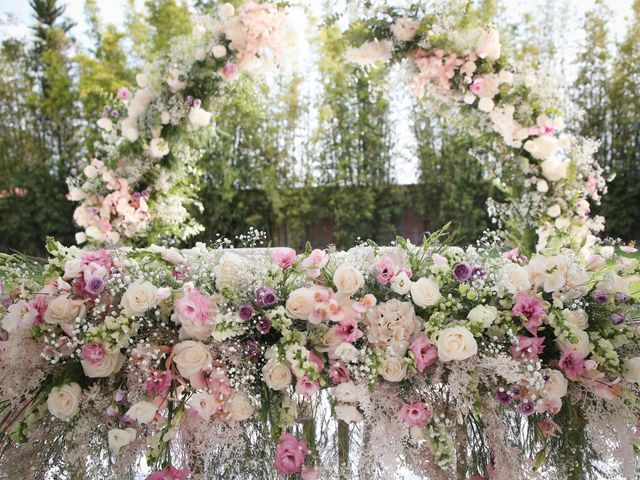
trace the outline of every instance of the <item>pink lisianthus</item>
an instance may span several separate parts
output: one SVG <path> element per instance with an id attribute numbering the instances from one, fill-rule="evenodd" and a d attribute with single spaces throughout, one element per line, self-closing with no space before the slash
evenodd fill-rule
<path id="1" fill-rule="evenodd" d="M 302 265 L 305 269 L 310 277 L 315 278 L 320 277 L 321 269 L 328 263 L 328 258 L 325 251 L 317 249 L 311 251 L 308 257 L 302 260 Z"/>
<path id="2" fill-rule="evenodd" d="M 544 305 L 542 299 L 530 293 L 522 291 L 519 291 L 515 298 L 515 304 L 512 309 L 512 315 L 515 317 L 525 317 L 524 326 L 532 335 L 536 335 L 537 329 L 543 324 L 541 319 L 545 316 Z"/>
<path id="3" fill-rule="evenodd" d="M 86 344 L 81 347 L 81 356 L 83 361 L 93 365 L 97 364 L 103 361 L 106 354 L 106 350 L 103 344 L 99 343 L 93 343 L 89 344 Z"/>
<path id="4" fill-rule="evenodd" d="M 373 272 L 375 276 L 377 282 L 382 285 L 386 285 L 390 283 L 394 276 L 394 270 L 395 264 L 393 260 L 389 257 L 385 257 L 378 262 L 373 266 Z"/>
<path id="5" fill-rule="evenodd" d="M 156 394 L 164 394 L 169 390 L 173 376 L 170 370 L 166 370 L 162 371 L 153 369 L 151 372 L 151 378 L 148 379 L 145 385 L 146 392 Z"/>
<path id="6" fill-rule="evenodd" d="M 287 247 L 275 248 L 272 255 L 272 257 L 276 264 L 283 270 L 292 267 L 296 261 L 297 257 L 295 250 Z"/>
<path id="7" fill-rule="evenodd" d="M 425 334 L 419 334 L 413 341 L 408 348 L 413 352 L 416 368 L 420 374 L 427 368 L 435 363 L 438 358 L 438 351 L 436 346 L 431 343 Z"/>
<path id="8" fill-rule="evenodd" d="M 315 352 L 311 351 L 310 351 L 308 355 L 308 360 L 316 365 L 316 371 L 321 373 L 324 368 L 324 362 Z"/>
<path id="9" fill-rule="evenodd" d="M 351 316 L 342 320 L 336 329 L 336 334 L 344 341 L 342 342 L 352 343 L 354 342 L 363 336 L 363 332 L 360 330 L 358 328 L 357 322 Z"/>
<path id="10" fill-rule="evenodd" d="M 209 310 L 211 303 L 209 298 L 201 294 L 198 289 L 194 289 L 185 295 L 174 304 L 175 310 L 181 320 L 185 318 L 188 322 L 203 324 L 209 320 Z"/>
<path id="11" fill-rule="evenodd" d="M 124 87 L 120 87 L 117 92 L 117 99 L 125 101 L 131 99 L 132 95 L 131 91 L 128 88 Z"/>
<path id="12" fill-rule="evenodd" d="M 307 444 L 304 440 L 297 440 L 295 436 L 290 433 L 285 433 L 280 438 L 276 449 L 275 468 L 280 474 L 287 475 L 291 475 L 297 473 L 301 473 L 305 458 L 309 451 Z"/>
<path id="13" fill-rule="evenodd" d="M 538 356 L 544 351 L 544 337 L 536 337 L 538 336 L 529 337 L 522 335 L 518 335 L 517 342 L 512 344 L 509 351 L 512 356 L 517 359 L 526 359 L 533 360 L 538 359 Z"/>
<path id="14" fill-rule="evenodd" d="M 416 426 L 419 427 L 424 427 L 429 419 L 432 417 L 432 413 L 428 409 L 425 403 L 420 401 L 406 403 L 404 402 L 400 410 L 400 418 L 404 421 L 407 426 L 412 427 Z"/>
<path id="15" fill-rule="evenodd" d="M 303 377 L 298 378 L 295 391 L 298 394 L 305 396 L 309 398 L 320 389 L 319 382 L 310 380 L 310 379 L 306 373 Z"/>
<path id="16" fill-rule="evenodd" d="M 575 381 L 585 373 L 585 362 L 584 357 L 574 350 L 572 349 L 567 349 L 562 354 L 559 363 L 560 368 L 563 370 L 568 379 Z"/>
<path id="17" fill-rule="evenodd" d="M 164 470 L 160 470 L 155 472 L 148 476 L 146 480 L 187 480 L 191 473 L 188 468 L 183 469 L 179 469 L 173 466 L 171 466 Z"/>
<path id="18" fill-rule="evenodd" d="M 225 81 L 232 81 L 236 79 L 239 75 L 238 67 L 233 63 L 228 63 L 221 69 L 220 73 L 222 77 Z"/>
<path id="19" fill-rule="evenodd" d="M 342 361 L 336 361 L 329 367 L 329 377 L 331 381 L 334 385 L 345 382 L 349 381 L 350 377 L 348 371 Z"/>

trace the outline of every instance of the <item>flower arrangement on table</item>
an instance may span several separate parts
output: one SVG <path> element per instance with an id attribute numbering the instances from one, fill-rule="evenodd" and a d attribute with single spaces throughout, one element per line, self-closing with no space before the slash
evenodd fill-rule
<path id="1" fill-rule="evenodd" d="M 232 429 L 256 419 L 269 423 L 277 472 L 311 479 L 323 472 L 318 452 L 295 434 L 297 402 L 328 390 L 333 416 L 342 421 L 368 424 L 371 444 L 386 437 L 383 447 L 397 454 L 429 456 L 438 470 L 449 471 L 455 463 L 454 445 L 462 439 L 455 430 L 459 420 L 482 430 L 470 447 L 487 454 L 472 470 L 481 473 L 531 468 L 509 445 L 509 417 L 522 417 L 543 453 L 553 459 L 552 441 L 571 425 L 566 410 L 595 422 L 599 416 L 615 415 L 629 425 L 635 425 L 640 377 L 639 336 L 631 321 L 638 311 L 631 284 L 639 268 L 632 247 L 601 246 L 586 260 L 564 249 L 527 258 L 490 237 L 467 249 L 445 246 L 436 234 L 419 247 L 401 239 L 394 248 L 363 244 L 345 252 L 309 249 L 300 255 L 288 248 L 243 252 L 200 245 L 191 250 L 161 248 L 84 251 L 52 243 L 49 263 L 40 269 L 12 257 L 6 258 L 2 327 L 8 336 L 0 345 L 3 408 L 2 441 L 7 459 L 41 429 L 74 439 L 76 445 L 90 444 L 88 425 L 105 424 L 98 435 L 126 469 L 142 454 L 160 471 L 149 478 L 179 478 L 191 464 L 175 465 L 170 454 L 178 442 L 188 449 L 194 431 L 208 447 L 239 442 Z M 208 458 L 215 450 L 198 450 L 197 457 Z"/>

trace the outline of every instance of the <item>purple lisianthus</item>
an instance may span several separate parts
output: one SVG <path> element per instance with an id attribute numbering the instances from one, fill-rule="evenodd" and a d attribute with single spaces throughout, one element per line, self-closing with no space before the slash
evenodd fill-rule
<path id="1" fill-rule="evenodd" d="M 106 418 L 110 420 L 115 420 L 119 414 L 119 411 L 113 405 L 109 405 L 105 413 Z"/>
<path id="2" fill-rule="evenodd" d="M 519 413 L 525 416 L 529 416 L 535 413 L 535 405 L 533 401 L 529 400 L 525 400 L 517 406 L 517 409 Z"/>
<path id="3" fill-rule="evenodd" d="M 133 428 L 137 427 L 137 421 L 131 417 L 127 415 L 123 415 L 120 420 L 120 425 L 124 428 Z"/>
<path id="4" fill-rule="evenodd" d="M 256 293 L 256 300 L 258 304 L 262 307 L 266 307 L 275 304 L 277 300 L 277 297 L 273 288 L 269 287 L 260 287 Z"/>
<path id="5" fill-rule="evenodd" d="M 9 338 L 9 333 L 3 329 L 0 329 L 0 341 L 2 341 L 3 342 L 8 340 Z"/>
<path id="6" fill-rule="evenodd" d="M 625 315 L 620 313 L 615 312 L 611 314 L 610 318 L 612 323 L 617 326 L 620 325 L 626 321 L 626 317 Z"/>
<path id="7" fill-rule="evenodd" d="M 122 404 L 125 402 L 126 398 L 126 391 L 122 389 L 118 389 L 115 393 L 114 395 L 114 399 L 117 404 Z"/>
<path id="8" fill-rule="evenodd" d="M 261 317 L 256 324 L 257 329 L 261 334 L 265 334 L 269 332 L 272 326 L 272 324 L 270 320 L 266 317 Z"/>
<path id="9" fill-rule="evenodd" d="M 629 300 L 629 296 L 627 294 L 623 293 L 618 293 L 615 295 L 615 299 L 617 303 L 625 303 Z"/>
<path id="10" fill-rule="evenodd" d="M 510 394 L 506 390 L 502 389 L 498 389 L 495 393 L 495 397 L 498 402 L 503 405 L 508 405 L 512 402 L 512 398 Z"/>
<path id="11" fill-rule="evenodd" d="M 246 304 L 240 307 L 238 314 L 240 319 L 244 321 L 247 321 L 251 319 L 255 313 L 255 312 L 251 305 L 247 304 Z"/>
<path id="12" fill-rule="evenodd" d="M 601 305 L 607 303 L 609 296 L 607 292 L 600 290 L 596 290 L 598 291 L 593 292 L 592 297 L 595 303 Z"/>
<path id="13" fill-rule="evenodd" d="M 459 263 L 454 267 L 452 272 L 454 279 L 460 282 L 465 282 L 471 277 L 473 270 L 472 266 L 467 262 L 464 261 Z"/>
<path id="14" fill-rule="evenodd" d="M 95 276 L 89 279 L 86 283 L 85 290 L 92 295 L 97 296 L 103 291 L 105 284 L 104 280 L 101 277 Z"/>
<path id="15" fill-rule="evenodd" d="M 259 358 L 261 355 L 261 346 L 259 342 L 255 340 L 249 340 L 246 345 L 245 351 L 248 358 Z"/>

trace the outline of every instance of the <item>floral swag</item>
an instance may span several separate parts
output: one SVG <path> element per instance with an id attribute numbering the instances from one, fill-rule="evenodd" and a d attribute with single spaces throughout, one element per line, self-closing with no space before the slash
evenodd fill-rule
<path id="1" fill-rule="evenodd" d="M 250 3 L 237 10 L 225 4 L 215 16 L 198 18 L 192 34 L 175 42 L 168 56 L 137 76 L 139 91 L 121 89 L 98 123 L 104 134 L 95 159 L 69 182 L 81 242 L 88 241 L 95 247 L 83 250 L 49 241 L 50 260 L 44 265 L 18 255 L 1 257 L 0 415 L 1 470 L 13 478 L 45 478 L 53 472 L 69 478 L 133 478 L 142 471 L 149 479 L 224 478 L 273 478 L 274 473 L 306 479 L 393 477 L 403 470 L 434 478 L 634 477 L 640 370 L 640 337 L 636 329 L 638 257 L 634 247 L 595 238 L 604 221 L 590 216 L 590 206 L 606 189 L 601 170 L 593 160 L 594 142 L 564 134 L 558 101 L 532 72 L 519 72 L 503 57 L 498 30 L 447 16 L 419 15 L 418 10 L 384 10 L 352 25 L 344 34 L 352 44 L 347 59 L 371 69 L 394 61 L 405 67 L 413 91 L 460 111 L 483 129 L 495 153 L 495 178 L 508 202 L 491 202 L 490 209 L 501 229 L 465 249 L 447 246 L 445 230 L 427 237 L 419 247 L 401 238 L 391 248 L 363 242 L 350 250 L 230 249 L 223 243 L 186 250 L 157 246 L 133 248 L 122 245 L 186 239 L 201 229 L 190 215 L 201 143 L 215 122 L 216 101 L 224 96 L 224 87 L 242 74 L 253 75 L 281 62 L 295 43 L 299 26 L 286 7 Z"/>

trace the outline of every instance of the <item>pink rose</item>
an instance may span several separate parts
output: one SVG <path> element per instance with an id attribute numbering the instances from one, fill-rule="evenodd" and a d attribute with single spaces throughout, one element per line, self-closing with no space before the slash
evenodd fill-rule
<path id="1" fill-rule="evenodd" d="M 307 443 L 303 440 L 297 440 L 295 436 L 290 433 L 285 433 L 280 438 L 276 451 L 275 468 L 281 474 L 286 475 L 290 475 L 301 472 L 304 463 L 305 457 L 308 453 L 308 448 Z"/>
<path id="2" fill-rule="evenodd" d="M 435 363 L 438 359 L 438 351 L 436 346 L 431 343 L 425 334 L 420 334 L 414 339 L 409 348 L 413 352 L 416 366 L 419 373 L 422 373 L 427 368 Z"/>
<path id="3" fill-rule="evenodd" d="M 428 409 L 424 402 L 418 401 L 417 402 L 403 403 L 400 412 L 400 418 L 410 427 L 424 427 L 427 421 L 432 417 L 432 413 Z"/>
<path id="4" fill-rule="evenodd" d="M 524 317 L 524 327 L 533 335 L 535 335 L 538 327 L 542 325 L 542 319 L 545 315 L 544 306 L 542 299 L 530 293 L 522 291 L 519 291 L 515 298 L 515 304 L 512 309 L 512 315 L 515 317 Z"/>
<path id="5" fill-rule="evenodd" d="M 296 393 L 305 396 L 309 398 L 315 393 L 319 390 L 319 382 L 310 380 L 307 374 L 299 378 L 298 378 L 296 386 Z"/>
<path id="6" fill-rule="evenodd" d="M 352 343 L 354 342 L 363 336 L 363 332 L 358 329 L 357 322 L 351 317 L 347 317 L 340 322 L 336 329 L 336 334 L 341 338 L 343 342 Z"/>
<path id="7" fill-rule="evenodd" d="M 94 343 L 90 344 L 86 344 L 82 346 L 81 351 L 82 360 L 90 364 L 94 365 L 102 362 L 106 354 L 106 350 L 103 344 L 99 343 Z"/>
<path id="8" fill-rule="evenodd" d="M 183 469 L 179 469 L 173 466 L 172 466 L 164 470 L 157 471 L 148 476 L 146 480 L 187 480 L 191 472 L 188 468 Z"/>
<path id="9" fill-rule="evenodd" d="M 285 247 L 273 249 L 272 258 L 278 266 L 284 270 L 293 266 L 297 258 L 295 250 Z"/>

